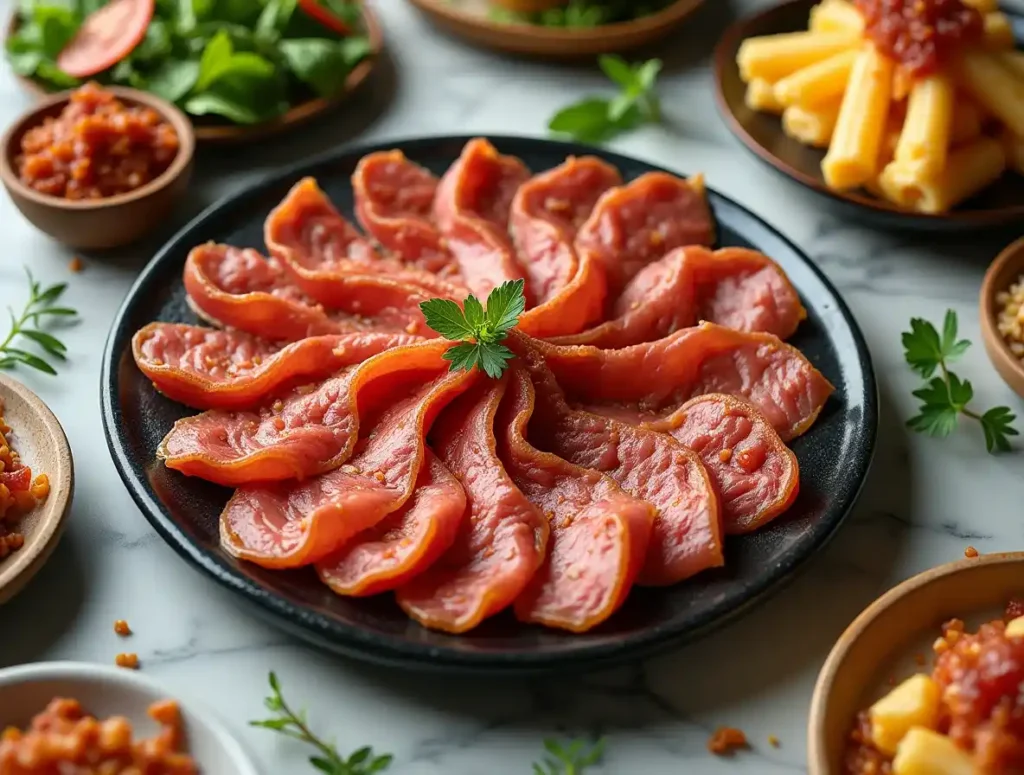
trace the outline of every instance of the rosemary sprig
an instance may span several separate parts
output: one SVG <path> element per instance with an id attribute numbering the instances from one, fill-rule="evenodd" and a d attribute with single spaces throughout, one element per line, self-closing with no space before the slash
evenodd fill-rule
<path id="1" fill-rule="evenodd" d="M 51 375 L 56 375 L 57 371 L 48 359 L 56 361 L 66 361 L 66 347 L 58 338 L 40 329 L 45 319 L 77 317 L 76 310 L 56 305 L 67 288 L 67 283 L 61 283 L 42 288 L 26 267 L 26 273 L 30 290 L 29 300 L 19 316 L 8 306 L 11 328 L 0 345 L 0 368 L 12 368 L 22 364 Z M 10 345 L 19 337 L 31 341 L 43 351 L 43 357 Z"/>

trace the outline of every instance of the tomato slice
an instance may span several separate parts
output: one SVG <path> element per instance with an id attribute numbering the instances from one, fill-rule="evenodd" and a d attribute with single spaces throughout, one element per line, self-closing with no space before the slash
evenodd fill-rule
<path id="1" fill-rule="evenodd" d="M 155 8 L 155 0 L 112 0 L 86 18 L 75 35 L 58 55 L 57 64 L 62 71 L 76 78 L 85 78 L 109 68 L 127 56 L 142 40 L 153 17 Z"/>
<path id="2" fill-rule="evenodd" d="M 340 35 L 349 35 L 352 31 L 350 26 L 322 3 L 321 0 L 299 0 L 298 4 L 302 11 L 321 24 L 331 30 Z"/>

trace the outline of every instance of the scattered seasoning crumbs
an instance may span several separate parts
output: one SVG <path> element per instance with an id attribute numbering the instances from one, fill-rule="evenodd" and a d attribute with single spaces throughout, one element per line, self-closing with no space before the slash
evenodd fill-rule
<path id="1" fill-rule="evenodd" d="M 975 558 L 979 556 L 979 552 L 976 548 L 972 546 L 968 546 L 965 551 L 964 554 L 966 558 Z"/>
<path id="2" fill-rule="evenodd" d="M 729 727 L 721 727 L 716 730 L 707 743 L 707 747 L 710 752 L 718 756 L 723 756 L 730 755 L 739 749 L 744 749 L 749 747 L 745 733 L 741 730 Z"/>
<path id="3" fill-rule="evenodd" d="M 139 668 L 139 659 L 137 654 L 133 653 L 121 653 L 116 656 L 115 663 L 118 667 L 136 670 Z"/>
<path id="4" fill-rule="evenodd" d="M 132 632 L 128 623 L 124 620 L 116 620 L 114 623 L 114 632 L 118 635 L 124 637 L 130 636 Z"/>
<path id="5" fill-rule="evenodd" d="M 77 256 L 74 256 L 69 263 L 69 270 L 75 273 L 81 272 L 84 268 L 84 264 L 81 258 Z"/>
<path id="6" fill-rule="evenodd" d="M 769 744 L 774 748 L 780 748 L 780 741 L 778 737 L 774 735 L 769 735 L 767 739 Z"/>

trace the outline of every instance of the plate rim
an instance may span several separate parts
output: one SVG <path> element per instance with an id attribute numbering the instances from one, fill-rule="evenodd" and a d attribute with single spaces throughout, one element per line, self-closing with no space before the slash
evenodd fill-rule
<path id="1" fill-rule="evenodd" d="M 857 364 L 864 376 L 863 455 L 852 478 L 856 482 L 847 504 L 826 529 L 819 531 L 801 556 L 789 558 L 758 577 L 758 583 L 748 588 L 741 602 L 720 603 L 687 628 L 662 626 L 631 637 L 552 654 L 484 652 L 476 653 L 457 652 L 368 632 L 355 626 L 333 621 L 301 605 L 294 604 L 230 567 L 228 558 L 203 551 L 183 531 L 131 471 L 131 456 L 117 431 L 120 408 L 117 402 L 118 365 L 129 351 L 115 348 L 118 338 L 130 343 L 132 332 L 123 333 L 136 296 L 158 270 L 191 239 L 190 235 L 233 207 L 244 206 L 245 201 L 342 160 L 381 150 L 398 148 L 408 152 L 441 144 L 464 144 L 478 135 L 440 135 L 388 139 L 333 149 L 266 175 L 244 190 L 221 198 L 181 228 L 151 259 L 133 283 L 114 316 L 103 350 L 100 379 L 101 412 L 108 448 L 119 477 L 147 521 L 170 546 L 191 565 L 238 594 L 281 627 L 336 652 L 381 664 L 447 671 L 501 673 L 538 673 L 556 670 L 591 669 L 647 656 L 688 641 L 737 618 L 764 596 L 778 591 L 834 537 L 859 500 L 875 454 L 879 414 L 878 386 L 870 352 L 859 325 L 839 291 L 815 263 L 786 236 L 744 206 L 708 187 L 710 201 L 737 211 L 752 224 L 787 246 L 830 293 L 855 345 Z M 626 155 L 584 145 L 522 135 L 486 135 L 498 147 L 523 143 L 557 148 L 562 156 L 594 154 L 618 166 L 641 165 L 647 169 L 682 174 Z"/>
<path id="2" fill-rule="evenodd" d="M 955 209 L 947 213 L 929 214 L 903 210 L 882 200 L 854 192 L 835 191 L 826 186 L 823 180 L 787 163 L 756 140 L 733 111 L 723 89 L 724 73 L 729 72 L 738 74 L 735 53 L 750 27 L 772 16 L 805 7 L 808 13 L 817 0 L 784 0 L 737 19 L 723 32 L 712 54 L 712 71 L 715 102 L 720 116 L 732 135 L 749 151 L 774 170 L 804 187 L 835 202 L 888 219 L 902 228 L 921 229 L 959 228 L 966 229 L 1011 225 L 1016 219 L 1024 218 L 1024 203 L 993 209 Z"/>

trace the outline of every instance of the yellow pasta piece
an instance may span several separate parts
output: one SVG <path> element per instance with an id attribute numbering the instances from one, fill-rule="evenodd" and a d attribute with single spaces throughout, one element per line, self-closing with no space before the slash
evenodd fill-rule
<path id="1" fill-rule="evenodd" d="M 1001 64 L 1016 74 L 1019 79 L 1024 79 L 1024 51 L 1009 51 L 1005 52 L 1001 52 L 998 57 Z"/>
<path id="2" fill-rule="evenodd" d="M 964 0 L 964 4 L 980 12 L 985 14 L 997 11 L 999 10 L 998 0 Z"/>
<path id="3" fill-rule="evenodd" d="M 747 83 L 756 78 L 762 78 L 773 83 L 803 68 L 856 46 L 860 35 L 849 31 L 842 31 L 825 33 L 808 31 L 749 38 L 743 41 L 736 56 L 742 79 Z"/>
<path id="4" fill-rule="evenodd" d="M 901 101 L 908 98 L 913 88 L 915 81 L 914 76 L 904 67 L 900 65 L 895 65 L 893 73 L 893 78 L 892 99 L 895 101 Z"/>
<path id="5" fill-rule="evenodd" d="M 773 85 L 767 81 L 758 78 L 751 81 L 747 87 L 745 100 L 746 106 L 755 111 L 772 113 L 777 115 L 781 114 L 784 108 L 776 99 Z"/>
<path id="6" fill-rule="evenodd" d="M 983 119 L 983 113 L 973 101 L 963 100 L 958 100 L 954 111 L 949 140 L 952 147 L 974 140 L 982 133 Z"/>
<path id="7" fill-rule="evenodd" d="M 850 80 L 842 102 L 831 145 L 822 164 L 823 173 L 828 186 L 839 190 L 858 187 L 873 178 L 876 172 L 880 147 L 888 120 L 891 91 L 893 62 L 868 44 L 860 52 L 852 70 Z"/>
<path id="8" fill-rule="evenodd" d="M 1018 136 L 1024 136 L 1024 79 L 1015 76 L 1014 72 L 1003 66 L 997 54 L 981 51 L 970 51 L 962 57 L 959 70 L 963 84 L 972 97 L 985 109 L 1007 126 Z"/>
<path id="9" fill-rule="evenodd" d="M 849 30 L 862 34 L 864 27 L 864 20 L 862 15 L 851 3 L 844 0 L 823 0 L 820 4 L 813 7 L 810 13 L 810 30 L 815 31 L 827 31 L 831 32 Z"/>
<path id="10" fill-rule="evenodd" d="M 838 100 L 845 91 L 853 64 L 858 54 L 856 48 L 842 52 L 822 61 L 801 69 L 777 82 L 774 88 L 776 101 L 785 106 L 799 106 L 810 108 Z"/>
<path id="11" fill-rule="evenodd" d="M 987 13 L 984 18 L 984 31 L 983 44 L 987 49 L 1001 51 L 1014 49 L 1015 45 L 1014 31 L 1008 17 L 1001 12 Z"/>
<path id="12" fill-rule="evenodd" d="M 945 166 L 950 141 L 955 101 L 955 85 L 949 76 L 939 74 L 917 79 L 909 97 L 906 118 L 893 159 L 903 168 L 918 168 L 918 173 L 923 177 L 931 177 L 938 174 Z"/>
<path id="13" fill-rule="evenodd" d="M 1024 139 L 1015 135 L 1008 130 L 1004 130 L 1003 137 L 1004 146 L 1007 156 L 1007 163 L 1008 167 L 1020 175 L 1024 175 Z"/>
<path id="14" fill-rule="evenodd" d="M 837 100 L 831 104 L 814 108 L 807 108 L 797 105 L 786 108 L 782 115 L 782 124 L 786 134 L 804 144 L 814 147 L 828 147 L 831 141 L 839 112 L 839 104 Z"/>
<path id="15" fill-rule="evenodd" d="M 995 182 L 1006 171 L 1007 155 L 1002 145 L 997 139 L 982 137 L 975 141 L 954 151 L 949 155 L 945 169 L 934 178 L 922 179 L 916 177 L 913 170 L 902 169 L 896 161 L 886 167 L 880 179 L 887 196 L 894 201 L 924 213 L 934 214 L 946 212 Z"/>

